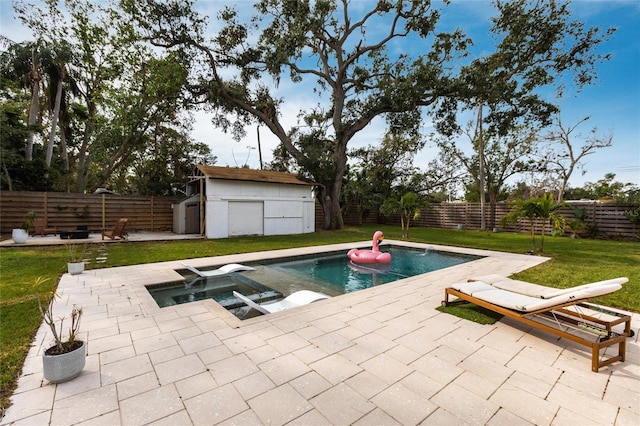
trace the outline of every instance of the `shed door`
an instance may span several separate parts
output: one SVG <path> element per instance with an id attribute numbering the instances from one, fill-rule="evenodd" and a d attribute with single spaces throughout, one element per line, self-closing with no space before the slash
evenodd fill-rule
<path id="1" fill-rule="evenodd" d="M 186 234 L 200 234 L 200 202 L 192 202 L 186 204 L 185 231 Z"/>
<path id="2" fill-rule="evenodd" d="M 228 216 L 229 236 L 250 235 L 264 235 L 264 215 L 263 202 L 247 202 L 235 201 L 228 203 Z"/>

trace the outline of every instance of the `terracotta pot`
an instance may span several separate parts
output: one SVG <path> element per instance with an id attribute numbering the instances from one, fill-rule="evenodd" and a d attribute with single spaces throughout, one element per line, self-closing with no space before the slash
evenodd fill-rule
<path id="1" fill-rule="evenodd" d="M 81 346 L 74 350 L 63 354 L 55 355 L 51 355 L 43 354 L 43 377 L 52 383 L 58 383 L 67 381 L 77 377 L 85 366 L 86 354 L 86 346 L 84 342 L 80 342 Z"/>

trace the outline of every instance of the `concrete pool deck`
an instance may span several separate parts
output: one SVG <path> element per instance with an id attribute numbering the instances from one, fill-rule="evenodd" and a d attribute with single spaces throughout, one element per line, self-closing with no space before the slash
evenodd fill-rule
<path id="1" fill-rule="evenodd" d="M 440 424 L 501 425 L 637 425 L 640 419 L 640 345 L 638 341 L 640 316 L 633 314 L 632 327 L 637 334 L 627 341 L 627 360 L 591 373 L 589 349 L 507 320 L 486 327 L 435 310 L 442 300 L 445 286 L 474 276 L 494 273 L 508 276 L 546 261 L 541 257 L 429 245 L 435 249 L 482 255 L 487 257 L 442 270 L 322 301 L 296 309 L 240 321 L 211 299 L 159 309 L 143 286 L 182 278 L 174 271 L 183 267 L 178 261 L 85 271 L 82 275 L 62 276 L 55 312 L 67 315 L 73 305 L 83 306 L 82 337 L 87 343 L 87 363 L 79 378 L 55 386 L 42 379 L 41 352 L 51 344 L 45 327 L 38 330 L 11 403 L 0 424 L 31 425 L 143 425 L 238 424 L 347 425 Z M 203 267 L 331 250 L 346 250 L 368 244 L 366 242 L 188 260 L 193 266 Z"/>
<path id="2" fill-rule="evenodd" d="M 14 243 L 10 236 L 0 242 L 0 247 L 5 247 L 9 248 L 14 247 L 37 246 L 56 246 L 68 243 L 79 245 L 86 244 L 111 243 L 117 243 L 125 241 L 135 242 L 154 241 L 187 240 L 204 239 L 204 237 L 198 234 L 176 234 L 172 232 L 164 231 L 166 232 L 158 231 L 154 232 L 148 231 L 140 231 L 138 232 L 129 232 L 126 240 L 118 239 L 112 240 L 107 237 L 103 239 L 100 233 L 90 233 L 87 239 L 70 239 L 72 240 L 63 239 L 58 235 L 34 236 L 29 236 L 27 240 L 24 244 L 18 244 Z"/>

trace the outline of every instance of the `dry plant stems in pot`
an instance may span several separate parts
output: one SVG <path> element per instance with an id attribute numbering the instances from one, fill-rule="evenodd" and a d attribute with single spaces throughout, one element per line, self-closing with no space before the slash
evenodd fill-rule
<path id="1" fill-rule="evenodd" d="M 55 300 L 58 296 L 55 290 L 50 293 L 50 297 L 45 307 L 37 287 L 49 279 L 38 277 L 35 283 L 38 306 L 44 322 L 49 328 L 52 334 L 55 344 L 46 350 L 43 354 L 43 376 L 52 383 L 64 382 L 78 376 L 84 367 L 86 354 L 84 342 L 77 339 L 83 311 L 81 307 L 73 306 L 70 316 L 70 325 L 67 339 L 63 340 L 64 325 L 66 317 L 54 318 L 53 307 Z"/>
<path id="2" fill-rule="evenodd" d="M 67 264 L 68 268 L 68 272 L 73 275 L 79 274 L 84 271 L 84 258 L 86 249 L 85 245 L 77 245 L 68 241 L 65 245 L 68 251 L 69 255 L 69 261 Z"/>

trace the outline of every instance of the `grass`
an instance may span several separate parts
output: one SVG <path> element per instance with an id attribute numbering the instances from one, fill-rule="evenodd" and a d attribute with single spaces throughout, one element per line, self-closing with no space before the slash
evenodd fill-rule
<path id="1" fill-rule="evenodd" d="M 455 302 L 450 302 L 448 306 L 440 306 L 436 308 L 436 310 L 484 325 L 488 325 L 493 324 L 503 317 L 502 315 L 466 301 L 456 300 Z"/>
<path id="2" fill-rule="evenodd" d="M 0 381 L 0 407 L 7 407 L 35 332 L 41 321 L 37 308 L 32 282 L 40 276 L 51 278 L 46 285 L 53 289 L 64 272 L 69 255 L 65 246 L 24 248 L 0 248 Z M 551 261 L 517 274 L 516 278 L 540 284 L 563 288 L 583 283 L 627 275 L 630 281 L 620 291 L 597 300 L 603 304 L 640 313 L 640 243 L 632 242 L 593 240 L 549 237 L 545 239 L 545 254 Z M 121 266 L 201 257 L 368 240 L 376 229 L 383 230 L 387 239 L 401 239 L 400 227 L 366 225 L 359 227 L 348 227 L 340 231 L 320 231 L 312 234 L 259 237 L 244 237 L 216 240 L 191 240 L 164 242 L 128 242 L 108 245 L 108 258 L 105 264 L 89 266 L 93 268 Z M 520 253 L 524 253 L 530 249 L 530 237 L 524 234 L 499 233 L 422 228 L 411 228 L 410 240 L 416 242 Z"/>

